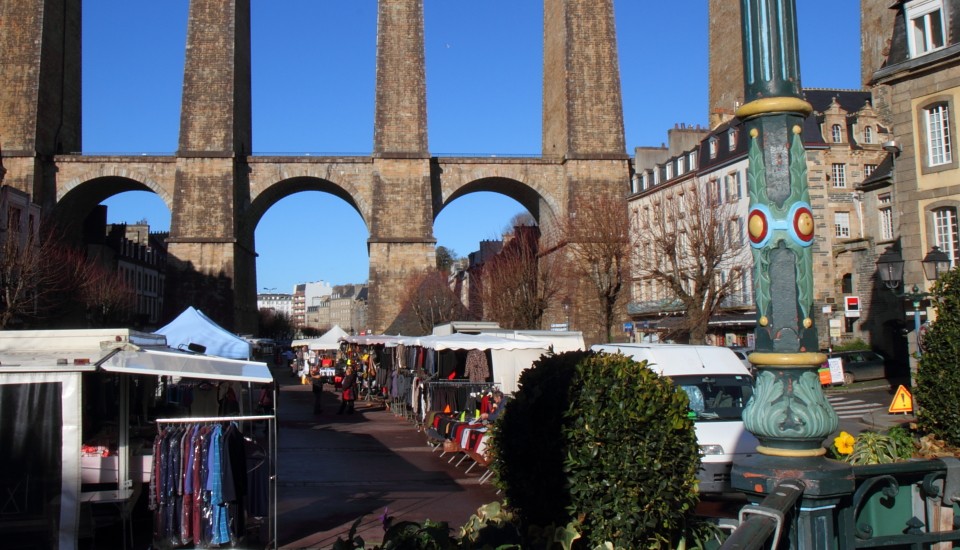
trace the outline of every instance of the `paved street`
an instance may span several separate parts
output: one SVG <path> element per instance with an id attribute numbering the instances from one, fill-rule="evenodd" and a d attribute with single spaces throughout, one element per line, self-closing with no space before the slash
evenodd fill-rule
<path id="1" fill-rule="evenodd" d="M 283 369 L 274 369 L 274 375 L 280 382 L 279 415 L 278 519 L 279 541 L 283 548 L 329 548 L 339 536 L 345 536 L 354 521 L 362 517 L 359 533 L 367 541 L 380 541 L 383 533 L 379 518 L 386 508 L 395 519 L 421 522 L 426 519 L 448 522 L 456 530 L 481 505 L 499 499 L 491 484 L 480 485 L 477 480 L 482 471 L 478 467 L 466 475 L 466 462 L 458 468 L 429 449 L 423 436 L 412 423 L 379 406 L 359 402 L 356 415 L 335 415 L 339 395 L 327 390 L 323 396 L 324 413 L 316 418 L 312 413 L 313 398 L 310 386 L 300 385 Z"/>

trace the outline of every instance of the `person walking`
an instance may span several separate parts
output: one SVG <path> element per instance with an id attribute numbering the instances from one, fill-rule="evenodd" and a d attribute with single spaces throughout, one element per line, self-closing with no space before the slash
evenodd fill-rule
<path id="1" fill-rule="evenodd" d="M 319 366 L 312 366 L 310 369 L 310 379 L 314 400 L 313 415 L 322 415 L 322 405 L 323 379 L 319 371 Z"/>
<path id="2" fill-rule="evenodd" d="M 337 413 L 338 415 L 343 414 L 345 410 L 352 415 L 354 412 L 354 405 L 357 395 L 357 385 L 356 376 L 352 364 L 346 367 L 345 375 L 341 383 L 342 394 L 340 407 Z"/>

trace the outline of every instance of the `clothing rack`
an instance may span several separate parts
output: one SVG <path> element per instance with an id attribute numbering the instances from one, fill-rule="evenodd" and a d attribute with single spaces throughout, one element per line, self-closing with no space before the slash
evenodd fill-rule
<path id="1" fill-rule="evenodd" d="M 278 496 L 277 479 L 277 464 L 278 456 L 276 410 L 275 405 L 273 415 L 247 415 L 196 417 L 170 418 L 155 419 L 158 426 L 173 424 L 200 424 L 238 422 L 249 422 L 267 421 L 268 450 L 267 455 L 269 460 L 268 469 L 269 494 L 268 510 L 268 535 L 271 540 L 266 543 L 266 548 L 278 549 L 278 529 L 276 516 Z M 276 390 L 274 389 L 273 402 L 276 403 Z"/>

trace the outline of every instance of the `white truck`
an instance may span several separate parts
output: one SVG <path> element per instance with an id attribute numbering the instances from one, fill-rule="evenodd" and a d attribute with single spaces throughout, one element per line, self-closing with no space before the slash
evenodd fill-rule
<path id="1" fill-rule="evenodd" d="M 745 430 L 742 420 L 742 411 L 752 394 L 753 380 L 750 372 L 730 349 L 716 346 L 665 344 L 624 343 L 593 345 L 591 350 L 609 353 L 620 353 L 637 361 L 647 360 L 647 366 L 659 374 L 670 378 L 676 386 L 686 392 L 690 400 L 691 414 L 695 415 L 695 427 L 702 460 L 699 489 L 701 493 L 722 493 L 730 491 L 730 472 L 734 458 L 754 453 L 758 442 L 754 436 Z"/>

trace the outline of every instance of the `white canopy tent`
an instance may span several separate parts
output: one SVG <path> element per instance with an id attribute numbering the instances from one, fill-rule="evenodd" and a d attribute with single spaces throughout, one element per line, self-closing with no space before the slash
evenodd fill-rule
<path id="1" fill-rule="evenodd" d="M 436 335 L 417 337 L 402 337 L 397 340 L 398 344 L 418 346 L 439 350 L 466 350 L 477 349 L 491 352 L 493 379 L 504 393 L 514 393 L 517 389 L 517 384 L 520 374 L 550 349 L 552 343 L 542 340 L 505 338 L 488 334 L 455 333 L 448 335 Z"/>
<path id="2" fill-rule="evenodd" d="M 167 325 L 157 330 L 156 333 L 165 336 L 169 347 L 176 349 L 187 350 L 191 344 L 204 346 L 204 354 L 234 359 L 250 359 L 252 355 L 252 345 L 242 338 L 231 333 L 217 324 L 200 311 L 190 306 L 185 309 L 177 318 Z"/>
<path id="3" fill-rule="evenodd" d="M 315 339 L 307 340 L 305 345 L 311 350 L 334 350 L 339 348 L 341 340 L 350 335 L 337 325 L 336 325 L 320 337 Z"/>

